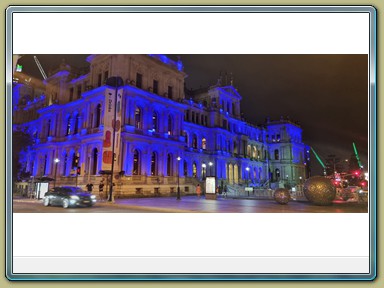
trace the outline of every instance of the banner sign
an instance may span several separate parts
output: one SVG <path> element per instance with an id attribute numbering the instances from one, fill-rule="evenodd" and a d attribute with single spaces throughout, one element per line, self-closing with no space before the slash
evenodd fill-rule
<path id="1" fill-rule="evenodd" d="M 115 155 L 115 165 L 114 170 L 119 171 L 120 169 L 117 165 L 117 159 L 119 159 L 120 147 L 121 121 L 121 107 L 123 92 L 123 88 L 119 88 L 117 91 L 117 97 L 116 96 L 116 90 L 113 88 L 107 88 L 105 91 L 104 118 L 103 148 L 102 155 L 102 170 L 111 170 L 113 155 L 112 156 L 113 128 L 115 124 L 115 147 L 114 151 Z M 115 99 L 117 98 L 116 109 L 116 118 L 115 115 Z"/>

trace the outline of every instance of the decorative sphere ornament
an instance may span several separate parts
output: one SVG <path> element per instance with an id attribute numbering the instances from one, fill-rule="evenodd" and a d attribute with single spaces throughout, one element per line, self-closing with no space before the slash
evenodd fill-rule
<path id="1" fill-rule="evenodd" d="M 277 203 L 282 204 L 286 204 L 288 203 L 290 199 L 290 195 L 289 190 L 288 190 L 284 188 L 279 188 L 275 190 L 274 195 L 274 199 Z"/>
<path id="2" fill-rule="evenodd" d="M 336 190 L 331 180 L 327 178 L 320 176 L 315 176 L 306 180 L 304 184 L 303 191 L 304 189 L 304 194 L 308 200 L 310 202 L 316 205 L 325 206 L 331 205 L 333 200 L 335 199 L 336 194 Z"/>

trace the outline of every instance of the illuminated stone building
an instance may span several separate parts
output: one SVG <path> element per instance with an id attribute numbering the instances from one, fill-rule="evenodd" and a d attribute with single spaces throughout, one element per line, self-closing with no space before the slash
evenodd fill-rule
<path id="1" fill-rule="evenodd" d="M 64 63 L 41 84 L 20 81 L 13 86 L 13 116 L 14 126 L 27 126 L 36 143 L 22 157 L 25 170 L 36 177 L 45 175 L 52 177 L 57 174 L 57 185 L 74 184 L 84 185 L 90 182 L 97 185 L 103 176 L 99 173 L 104 170 L 103 157 L 106 143 L 112 139 L 104 133 L 107 125 L 107 94 L 115 88 L 104 85 L 107 78 L 118 75 L 124 80 L 119 108 L 121 127 L 116 138 L 115 180 L 117 193 L 134 195 L 139 194 L 152 195 L 157 193 L 164 194 L 176 191 L 178 176 L 182 193 L 194 193 L 193 187 L 207 176 L 215 176 L 218 184 L 237 185 L 249 184 L 258 187 L 279 183 L 295 185 L 306 177 L 306 147 L 302 141 L 302 130 L 297 124 L 285 118 L 256 125 L 245 122 L 241 116 L 241 96 L 231 84 L 219 79 L 216 85 L 195 91 L 185 90 L 184 80 L 187 76 L 180 60 L 174 61 L 164 55 L 92 55 L 87 58 L 90 71 L 82 73 Z"/>

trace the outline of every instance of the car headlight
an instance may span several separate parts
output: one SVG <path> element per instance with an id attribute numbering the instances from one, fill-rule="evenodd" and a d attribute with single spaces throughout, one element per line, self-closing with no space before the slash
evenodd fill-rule
<path id="1" fill-rule="evenodd" d="M 77 200 L 81 199 L 77 196 L 70 196 L 71 199 Z"/>
<path id="2" fill-rule="evenodd" d="M 96 196 L 95 195 L 91 195 L 91 199 L 96 199 Z"/>

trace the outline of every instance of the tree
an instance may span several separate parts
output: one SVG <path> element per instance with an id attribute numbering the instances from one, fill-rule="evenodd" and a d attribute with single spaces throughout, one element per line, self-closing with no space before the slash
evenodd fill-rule
<path id="1" fill-rule="evenodd" d="M 14 183 L 27 175 L 23 166 L 20 162 L 20 154 L 27 151 L 29 147 L 31 147 L 34 143 L 32 135 L 28 131 L 27 127 L 17 127 L 12 134 L 12 176 Z"/>
<path id="2" fill-rule="evenodd" d="M 341 159 L 335 156 L 337 155 L 328 155 L 328 156 L 325 162 L 326 168 L 326 173 L 329 177 L 331 175 L 333 176 L 335 172 L 342 172 L 343 168 L 343 166 L 340 160 Z"/>

